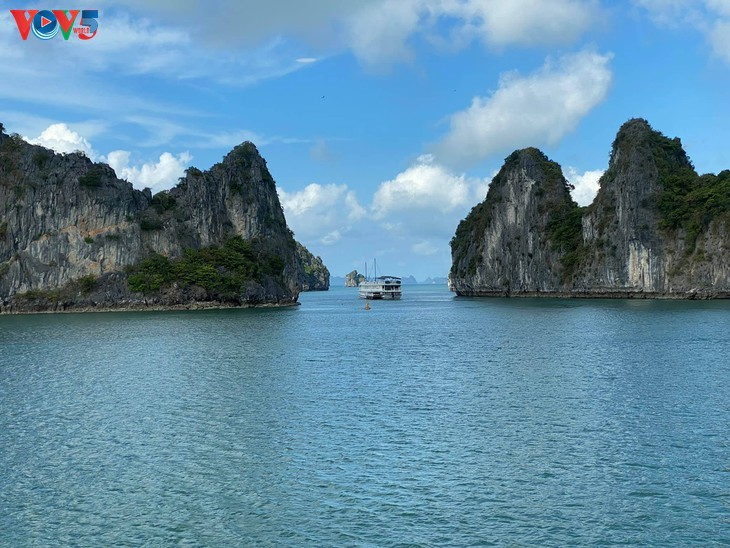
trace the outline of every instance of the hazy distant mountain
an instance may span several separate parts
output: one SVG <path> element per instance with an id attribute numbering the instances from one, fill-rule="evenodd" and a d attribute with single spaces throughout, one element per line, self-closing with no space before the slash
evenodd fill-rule
<path id="1" fill-rule="evenodd" d="M 438 277 L 430 278 L 431 277 L 428 278 L 422 282 L 420 282 L 421 284 L 440 285 L 445 285 L 449 282 L 447 277 Z"/>
<path id="2" fill-rule="evenodd" d="M 417 281 L 413 275 L 411 275 L 402 278 L 402 283 L 405 285 L 424 284 L 433 285 L 446 285 L 448 281 L 447 277 L 429 277 L 422 281 Z M 330 285 L 333 287 L 342 286 L 346 285 L 347 278 L 340 276 L 334 276 L 330 278 Z"/>

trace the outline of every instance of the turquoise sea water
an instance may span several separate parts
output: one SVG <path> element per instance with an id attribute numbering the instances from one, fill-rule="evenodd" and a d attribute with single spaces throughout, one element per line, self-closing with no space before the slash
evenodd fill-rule
<path id="1" fill-rule="evenodd" d="M 301 295 L 302 306 L 292 309 L 0 317 L 0 545 L 383 546 L 632 544 L 657 545 L 730 545 L 730 302 L 690 302 L 455 299 L 444 287 L 406 287 L 402 302 L 375 302 L 369 312 L 351 289 Z"/>

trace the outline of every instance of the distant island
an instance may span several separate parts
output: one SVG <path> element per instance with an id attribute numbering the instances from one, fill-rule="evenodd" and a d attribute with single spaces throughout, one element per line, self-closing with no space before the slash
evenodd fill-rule
<path id="1" fill-rule="evenodd" d="M 361 282 L 365 280 L 365 276 L 356 270 L 354 270 L 346 275 L 345 277 L 337 276 L 331 276 L 330 281 L 331 285 L 334 286 L 357 287 Z M 415 277 L 411 275 L 402 278 L 402 283 L 405 285 L 421 284 L 434 285 L 448 285 L 448 277 L 429 277 L 422 281 L 417 281 Z"/>
<path id="2" fill-rule="evenodd" d="M 173 189 L 152 195 L 149 189 L 135 190 L 129 182 L 120 180 L 107 164 L 93 162 L 81 153 L 59 154 L 0 131 L 0 313 L 45 311 L 215 307 L 234 306 L 287 305 L 296 303 L 301 290 L 326 290 L 329 286 L 329 273 L 323 262 L 295 241 L 285 219 L 272 176 L 254 144 L 247 142 L 235 147 L 223 160 L 205 172 L 191 166 Z"/>
<path id="3" fill-rule="evenodd" d="M 486 199 L 475 207 L 459 225 L 451 242 L 452 257 L 451 288 L 460 296 L 540 296 L 654 298 L 730 298 L 730 171 L 698 176 L 678 138 L 671 139 L 652 129 L 645 119 L 631 119 L 620 128 L 612 148 L 608 169 L 600 179 L 600 189 L 591 206 L 579 207 L 571 198 L 570 187 L 559 166 L 534 147 L 513 152 L 491 183 Z"/>
<path id="4" fill-rule="evenodd" d="M 353 270 L 345 276 L 345 287 L 356 287 L 366 279 L 365 275 L 361 274 L 356 270 Z"/>

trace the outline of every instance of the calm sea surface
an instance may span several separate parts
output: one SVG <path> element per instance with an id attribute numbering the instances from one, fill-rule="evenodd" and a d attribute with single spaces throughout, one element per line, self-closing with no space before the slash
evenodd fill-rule
<path id="1" fill-rule="evenodd" d="M 304 294 L 296 309 L 0 317 L 0 546 L 104 545 L 379 546 L 631 544 L 635 545 L 730 545 L 730 302 L 690 302 L 455 299 L 444 287 L 406 286 L 402 302 L 377 302 L 366 312 L 354 289 Z"/>

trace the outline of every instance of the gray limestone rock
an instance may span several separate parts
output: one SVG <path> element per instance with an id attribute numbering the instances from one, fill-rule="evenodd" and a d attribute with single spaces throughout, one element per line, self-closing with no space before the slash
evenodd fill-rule
<path id="1" fill-rule="evenodd" d="M 613 145 L 609 167 L 601 179 L 597 197 L 588 208 L 579 208 L 570 197 L 570 187 L 559 166 L 536 149 L 519 150 L 512 154 L 492 183 L 485 201 L 477 205 L 460 224 L 452 241 L 451 287 L 459 295 L 481 296 L 498 295 L 608 297 L 705 298 L 730 297 L 730 172 L 698 177 L 678 139 L 669 139 L 653 130 L 645 120 L 634 119 L 622 126 Z"/>
<path id="2" fill-rule="evenodd" d="M 358 287 L 361 282 L 365 280 L 365 275 L 361 274 L 355 269 L 346 275 L 345 280 L 345 287 Z"/>
<path id="3" fill-rule="evenodd" d="M 300 274 L 299 281 L 302 291 L 328 291 L 330 284 L 330 274 L 320 257 L 316 257 L 301 244 L 297 242 L 297 255 L 300 262 Z"/>
<path id="4" fill-rule="evenodd" d="M 7 312 L 101 308 L 187 307 L 199 303 L 224 306 L 295 303 L 302 286 L 303 266 L 295 242 L 285 220 L 273 180 L 262 157 L 250 141 L 234 148 L 221 162 L 204 172 L 192 167 L 173 189 L 152 196 L 149 190 L 136 191 L 129 182 L 118 179 L 110 166 L 94 163 L 80 153 L 60 154 L 26 143 L 17 136 L 0 138 L 0 311 Z M 144 260 L 160 255 L 174 262 L 190 251 L 219 247 L 236 236 L 245 241 L 252 265 L 246 283 L 225 293 L 211 286 L 207 289 L 174 277 L 186 276 L 178 272 L 157 290 L 144 293 L 130 290 L 127 279 Z M 215 265 L 221 276 L 230 267 Z"/>

